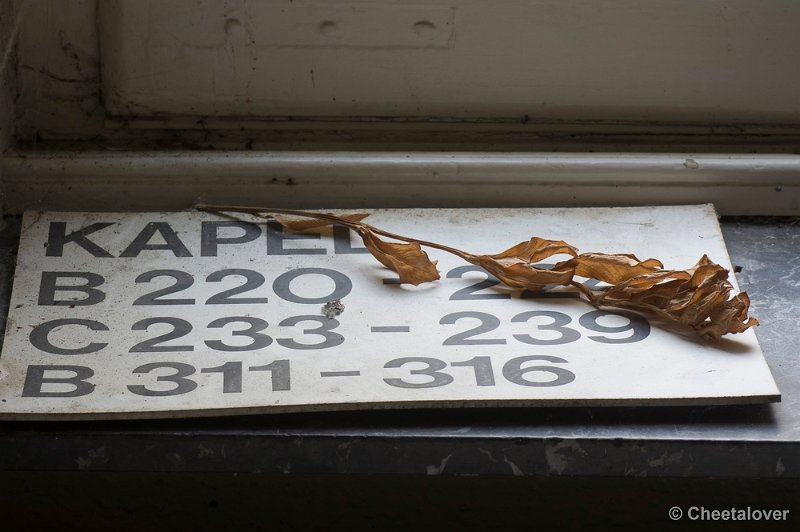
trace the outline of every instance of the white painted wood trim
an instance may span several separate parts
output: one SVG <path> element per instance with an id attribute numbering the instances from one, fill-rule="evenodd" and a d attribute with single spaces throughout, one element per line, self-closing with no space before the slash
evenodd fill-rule
<path id="1" fill-rule="evenodd" d="M 608 153 L 602 154 L 507 153 L 288 152 L 216 152 L 191 152 L 40 152 L 8 153 L 2 160 L 5 212 L 18 213 L 31 208 L 71 210 L 168 210 L 188 208 L 197 200 L 258 205 L 316 207 L 435 207 L 572 206 L 714 203 L 722 215 L 800 215 L 800 155 L 713 155 Z"/>

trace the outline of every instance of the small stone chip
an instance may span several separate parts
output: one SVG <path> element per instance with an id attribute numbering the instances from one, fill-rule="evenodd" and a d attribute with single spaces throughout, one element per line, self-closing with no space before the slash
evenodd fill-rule
<path id="1" fill-rule="evenodd" d="M 345 308 L 345 307 L 341 300 L 338 299 L 326 302 L 322 307 L 321 311 L 323 315 L 330 319 L 343 313 Z"/>

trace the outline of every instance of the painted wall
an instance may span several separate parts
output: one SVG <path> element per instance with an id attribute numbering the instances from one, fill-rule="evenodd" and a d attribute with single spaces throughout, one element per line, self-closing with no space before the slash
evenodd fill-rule
<path id="1" fill-rule="evenodd" d="M 6 151 L 12 143 L 15 125 L 14 112 L 14 100 L 17 92 L 16 77 L 18 36 L 20 23 L 19 8 L 23 0 L 0 0 L 0 154 Z M 0 164 L 0 205 L 5 201 L 3 168 Z M 2 218 L 3 212 L 0 206 L 0 227 L 4 224 Z"/>
<path id="2" fill-rule="evenodd" d="M 16 93 L 16 70 L 17 40 L 19 24 L 19 16 L 18 7 L 14 0 L 0 0 L 0 153 L 8 147 L 13 133 L 14 116 L 13 109 L 14 97 Z"/>
<path id="3" fill-rule="evenodd" d="M 19 35 L 17 131 L 27 143 L 41 139 L 92 138 L 105 130 L 109 119 L 144 118 L 137 127 L 164 127 L 155 118 L 189 117 L 179 128 L 202 128 L 197 119 L 233 117 L 266 118 L 285 116 L 360 120 L 381 117 L 457 120 L 477 117 L 495 121 L 579 121 L 606 124 L 617 122 L 719 124 L 800 124 L 800 65 L 794 52 L 800 48 L 800 3 L 793 0 L 672 0 L 618 0 L 600 3 L 590 0 L 434 0 L 413 3 L 397 0 L 326 2 L 303 0 L 170 0 L 26 0 Z"/>
<path id="4" fill-rule="evenodd" d="M 16 107 L 18 137 L 27 143 L 34 143 L 52 138 L 87 138 L 97 134 L 102 130 L 105 113 L 100 99 L 99 70 L 99 52 L 96 28 L 96 0 L 26 0 L 20 8 L 21 18 L 17 71 L 19 96 Z"/>
<path id="5" fill-rule="evenodd" d="M 505 118 L 511 117 L 547 120 L 659 121 L 705 123 L 800 123 L 800 65 L 794 52 L 800 48 L 800 2 L 793 0 L 703 0 L 615 0 L 601 3 L 594 0 L 432 0 L 424 2 L 393 0 L 326 2 L 303 0 L 179 0 L 113 0 L 100 3 L 103 92 L 109 113 L 120 116 L 156 116 L 162 114 L 217 116 L 279 116 Z"/>

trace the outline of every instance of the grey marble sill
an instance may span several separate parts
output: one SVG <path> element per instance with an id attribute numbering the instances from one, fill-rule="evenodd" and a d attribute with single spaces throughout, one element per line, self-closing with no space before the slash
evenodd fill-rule
<path id="1" fill-rule="evenodd" d="M 755 330 L 783 396 L 781 404 L 707 407 L 577 408 L 432 410 L 296 414 L 199 419 L 122 422 L 0 422 L 0 470 L 191 471 L 231 471 L 280 473 L 517 475 L 565 475 L 800 478 L 800 375 L 798 330 L 800 306 L 800 218 L 730 218 L 722 220 L 723 231 L 741 288 L 750 294 L 754 313 L 763 324 Z M 19 220 L 8 217 L 0 238 L 1 314 L 6 315 Z"/>

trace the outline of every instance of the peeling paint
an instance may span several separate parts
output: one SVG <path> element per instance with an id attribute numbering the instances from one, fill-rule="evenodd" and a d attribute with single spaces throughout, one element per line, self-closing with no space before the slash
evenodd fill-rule
<path id="1" fill-rule="evenodd" d="M 484 449 L 478 449 L 480 453 L 487 457 L 491 463 L 496 463 L 498 462 L 497 458 L 494 457 L 492 452 L 488 450 Z"/>
<path id="2" fill-rule="evenodd" d="M 513 475 L 516 476 L 524 476 L 524 474 L 520 468 L 513 462 L 508 459 L 505 455 L 503 459 L 506 464 L 508 464 L 510 468 Z"/>
<path id="3" fill-rule="evenodd" d="M 581 447 L 577 440 L 563 440 L 553 444 L 548 441 L 545 445 L 545 459 L 548 466 L 548 474 L 562 475 L 569 465 L 574 465 L 573 457 L 577 455 L 580 457 L 586 456 L 586 452 Z"/>
<path id="4" fill-rule="evenodd" d="M 648 467 L 663 467 L 666 465 L 670 465 L 680 463 L 683 461 L 684 457 L 683 451 L 672 453 L 667 453 L 666 451 L 659 456 L 659 457 L 648 462 Z"/>
<path id="5" fill-rule="evenodd" d="M 110 461 L 106 447 L 102 446 L 95 449 L 90 449 L 85 456 L 78 456 L 75 460 L 78 470 L 85 470 L 96 469 Z"/>
<path id="6" fill-rule="evenodd" d="M 452 456 L 452 454 L 447 456 L 440 462 L 438 466 L 434 464 L 435 465 L 430 465 L 426 467 L 426 471 L 427 475 L 431 475 L 431 476 L 443 474 L 444 470 Z"/>

